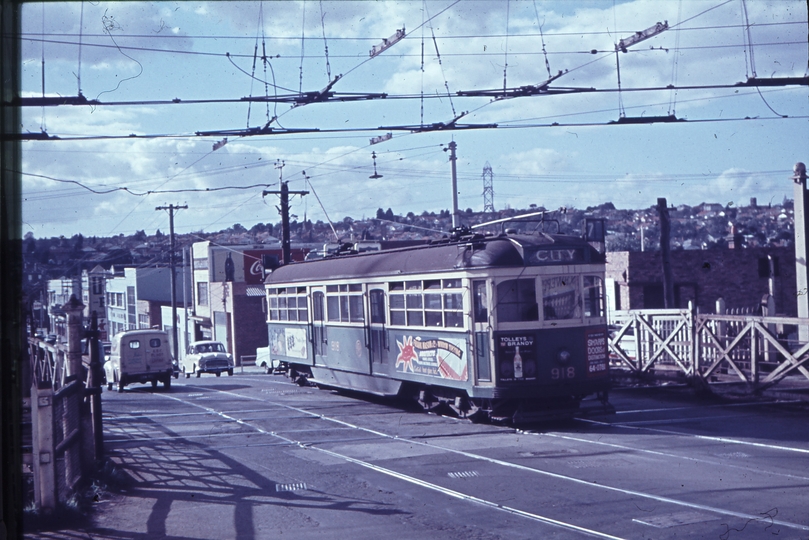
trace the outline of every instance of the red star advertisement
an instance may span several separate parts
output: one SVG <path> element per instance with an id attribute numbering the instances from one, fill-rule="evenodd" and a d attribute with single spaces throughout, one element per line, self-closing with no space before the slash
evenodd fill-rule
<path id="1" fill-rule="evenodd" d="M 402 335 L 395 337 L 399 351 L 395 365 L 396 372 L 409 373 L 460 381 L 468 381 L 468 368 L 464 356 L 465 340 L 450 338 L 424 338 L 420 336 Z"/>

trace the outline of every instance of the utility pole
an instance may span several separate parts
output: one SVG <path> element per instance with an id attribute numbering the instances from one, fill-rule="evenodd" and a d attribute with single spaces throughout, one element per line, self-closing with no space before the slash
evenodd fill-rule
<path id="1" fill-rule="evenodd" d="M 667 309 L 674 309 L 674 294 L 673 279 L 670 261 L 670 220 L 666 198 L 658 198 L 658 210 L 660 218 L 661 234 L 660 238 L 663 272 L 664 306 Z"/>
<path id="2" fill-rule="evenodd" d="M 174 359 L 179 362 L 177 338 L 177 314 L 176 291 L 175 256 L 174 211 L 188 208 L 188 205 L 176 206 L 171 204 L 169 205 L 156 207 L 156 210 L 168 210 L 170 219 L 170 258 L 171 286 L 172 328 L 173 351 Z M 185 283 L 183 285 L 185 290 Z"/>
<path id="3" fill-rule="evenodd" d="M 456 169 L 456 156 L 455 152 L 457 145 L 454 141 L 451 141 L 448 146 L 450 153 L 449 159 L 451 163 L 452 183 L 452 227 L 456 229 L 459 225 L 458 206 L 457 176 Z M 447 149 L 443 150 L 447 152 Z"/>
<path id="4" fill-rule="evenodd" d="M 797 298 L 797 314 L 799 318 L 809 318 L 809 265 L 807 265 L 807 255 L 809 255 L 809 219 L 806 218 L 809 211 L 809 191 L 807 191 L 807 178 L 805 163 L 799 162 L 793 166 L 794 220 L 794 228 Z M 804 345 L 809 339 L 809 327 L 802 325 L 798 327 L 799 342 Z"/>
<path id="5" fill-rule="evenodd" d="M 263 190 L 262 197 L 271 194 L 279 194 L 281 206 L 278 209 L 282 219 L 282 242 L 283 264 L 289 264 L 291 260 L 290 231 L 289 214 L 289 193 L 296 194 L 303 196 L 309 193 L 308 191 L 294 191 L 290 192 L 288 188 L 288 182 L 282 181 L 282 170 L 285 162 L 281 161 L 279 165 L 278 161 L 274 167 L 280 170 L 279 179 L 281 187 L 280 191 Z"/>

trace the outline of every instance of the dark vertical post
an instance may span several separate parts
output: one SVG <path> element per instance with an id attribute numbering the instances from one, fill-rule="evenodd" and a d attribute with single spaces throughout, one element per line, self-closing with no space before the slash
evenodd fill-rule
<path id="1" fill-rule="evenodd" d="M 281 205 L 279 209 L 282 219 L 282 250 L 283 264 L 289 264 L 291 260 L 290 227 L 289 220 L 289 196 L 290 192 L 288 187 L 288 183 L 281 180 L 281 191 L 270 191 L 266 190 L 262 192 L 262 197 L 271 194 L 279 194 Z M 309 193 L 307 191 L 295 191 L 291 193 L 303 196 Z M 282 163 L 275 167 L 282 170 L 284 165 Z"/>
<path id="2" fill-rule="evenodd" d="M 458 145 L 452 140 L 449 144 L 451 168 L 452 182 L 452 225 L 454 229 L 460 226 L 458 211 L 458 200 L 457 179 L 456 162 L 457 160 L 455 151 Z"/>
<path id="3" fill-rule="evenodd" d="M 809 266 L 807 266 L 807 255 L 809 255 L 809 222 L 806 217 L 809 209 L 809 195 L 806 188 L 807 184 L 806 167 L 804 163 L 798 162 L 793 166 L 794 198 L 795 256 L 797 296 L 797 313 L 799 318 L 809 318 L 809 274 Z M 806 343 L 809 339 L 809 327 L 802 325 L 798 327 L 799 333 L 799 342 Z"/>
<path id="4" fill-rule="evenodd" d="M 671 227 L 666 198 L 658 198 L 657 202 L 661 228 L 660 239 L 662 259 L 663 273 L 664 304 L 665 308 L 670 309 L 674 308 L 674 291 L 670 260 L 670 231 Z"/>
<path id="5" fill-rule="evenodd" d="M 172 319 L 171 326 L 172 330 L 173 352 L 173 357 L 175 361 L 179 361 L 177 338 L 177 313 L 176 290 L 175 253 L 174 215 L 174 210 L 187 209 L 187 205 L 177 206 L 171 205 L 158 207 L 155 210 L 168 210 L 170 221 L 170 270 L 171 274 L 170 287 L 172 315 Z"/>
<path id="6" fill-rule="evenodd" d="M 91 326 L 89 334 L 89 379 L 88 384 L 91 395 L 91 410 L 94 456 L 96 461 L 102 460 L 103 454 L 103 431 L 101 397 L 101 363 L 99 345 L 99 336 L 97 311 L 92 312 Z"/>
<path id="7" fill-rule="evenodd" d="M 289 211 L 289 193 L 288 182 L 281 182 L 281 191 L 280 196 L 282 220 L 282 242 L 283 262 L 285 265 L 291 263 L 291 257 Z"/>

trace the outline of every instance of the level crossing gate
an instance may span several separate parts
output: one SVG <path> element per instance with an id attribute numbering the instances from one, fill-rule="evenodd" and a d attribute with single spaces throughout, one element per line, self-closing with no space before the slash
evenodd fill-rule
<path id="1" fill-rule="evenodd" d="M 692 308 L 616 311 L 611 313 L 609 348 L 612 369 L 626 371 L 637 376 L 669 373 L 709 384 L 715 382 L 743 382 L 751 391 L 758 392 L 774 386 L 789 377 L 804 383 L 809 382 L 809 343 L 801 343 L 796 340 L 798 326 L 809 326 L 809 319 L 751 314 L 700 314 Z"/>

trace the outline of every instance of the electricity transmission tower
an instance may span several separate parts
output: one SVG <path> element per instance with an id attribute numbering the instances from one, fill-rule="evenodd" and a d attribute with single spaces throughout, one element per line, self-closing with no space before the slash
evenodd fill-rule
<path id="1" fill-rule="evenodd" d="M 484 213 L 494 213 L 494 209 L 493 198 L 494 194 L 493 189 L 493 172 L 488 160 L 483 169 L 483 185 Z"/>

